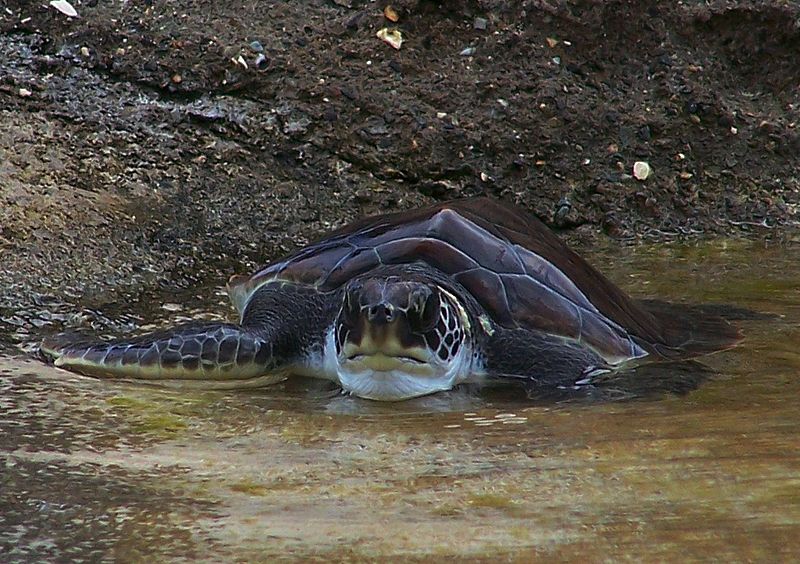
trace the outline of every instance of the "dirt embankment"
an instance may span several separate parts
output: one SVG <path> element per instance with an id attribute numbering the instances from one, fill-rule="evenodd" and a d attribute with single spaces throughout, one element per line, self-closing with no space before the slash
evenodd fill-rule
<path id="1" fill-rule="evenodd" d="M 0 18 L 0 314 L 2 331 L 24 341 L 26 328 L 58 322 L 75 303 L 93 304 L 159 287 L 187 287 L 206 277 L 222 280 L 229 272 L 246 270 L 358 215 L 480 193 L 518 201 L 558 228 L 615 236 L 745 232 L 796 224 L 800 184 L 800 4 L 748 1 L 710 2 L 536 1 L 394 2 L 400 20 L 394 25 L 375 2 L 344 0 L 289 2 L 206 1 L 73 3 L 81 18 L 69 18 L 43 3 L 5 1 Z M 397 28 L 405 41 L 398 51 L 376 38 L 377 30 Z M 644 182 L 631 176 L 635 161 L 647 161 L 653 172 Z"/>

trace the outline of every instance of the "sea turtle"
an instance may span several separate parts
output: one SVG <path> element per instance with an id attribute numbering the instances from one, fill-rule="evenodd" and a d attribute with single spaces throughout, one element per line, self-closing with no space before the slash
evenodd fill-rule
<path id="1" fill-rule="evenodd" d="M 520 207 L 486 198 L 473 198 L 363 219 L 338 230 L 248 276 L 233 276 L 228 285 L 229 295 L 240 315 L 240 323 L 193 323 L 121 341 L 70 344 L 57 337 L 43 342 L 41 349 L 61 367 L 93 376 L 175 381 L 201 381 L 210 386 L 226 387 L 267 385 L 297 374 L 331 380 L 353 395 L 376 400 L 400 400 L 450 389 L 459 384 L 499 379 L 527 380 L 541 386 L 573 386 L 632 359 L 689 357 L 733 346 L 738 337 L 737 329 L 720 318 L 634 301 L 566 246 L 545 225 Z"/>

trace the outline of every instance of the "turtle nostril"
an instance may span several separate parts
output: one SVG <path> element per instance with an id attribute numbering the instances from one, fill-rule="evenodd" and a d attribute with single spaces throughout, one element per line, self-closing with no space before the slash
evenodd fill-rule
<path id="1" fill-rule="evenodd" d="M 379 304 L 368 307 L 368 321 L 376 323 L 389 323 L 393 321 L 395 316 L 394 307 L 389 304 Z"/>

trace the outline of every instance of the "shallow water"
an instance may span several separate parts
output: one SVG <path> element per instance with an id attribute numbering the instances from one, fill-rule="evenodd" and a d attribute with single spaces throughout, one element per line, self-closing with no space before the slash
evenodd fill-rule
<path id="1" fill-rule="evenodd" d="M 0 361 L 0 560 L 103 559 L 271 560 L 275 557 L 342 559 L 459 557 L 527 559 L 535 555 L 549 559 L 785 561 L 800 559 L 800 291 L 800 253 L 795 246 L 716 241 L 698 246 L 639 247 L 594 253 L 589 258 L 634 295 L 697 302 L 724 302 L 779 316 L 741 322 L 747 337 L 741 347 L 702 359 L 717 374 L 689 394 L 620 401 L 529 401 L 501 391 L 461 391 L 395 404 L 381 404 L 340 396 L 336 391 L 305 382 L 246 392 L 178 391 L 82 378 L 18 356 Z"/>

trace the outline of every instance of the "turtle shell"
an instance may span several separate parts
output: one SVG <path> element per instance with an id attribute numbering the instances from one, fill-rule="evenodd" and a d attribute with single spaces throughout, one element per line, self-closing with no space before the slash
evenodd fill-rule
<path id="1" fill-rule="evenodd" d="M 354 277 L 382 265 L 422 262 L 443 272 L 470 292 L 495 323 L 506 328 L 529 328 L 582 341 L 612 362 L 646 355 L 648 344 L 664 343 L 663 328 L 657 319 L 571 250 L 540 221 L 519 207 L 486 198 L 476 198 L 449 202 L 404 212 L 366 218 L 335 231 L 283 259 L 272 263 L 250 277 L 234 277 L 229 285 L 230 297 L 241 312 L 252 293 L 265 282 L 282 280 L 314 286 L 321 291 L 335 290 Z"/>

